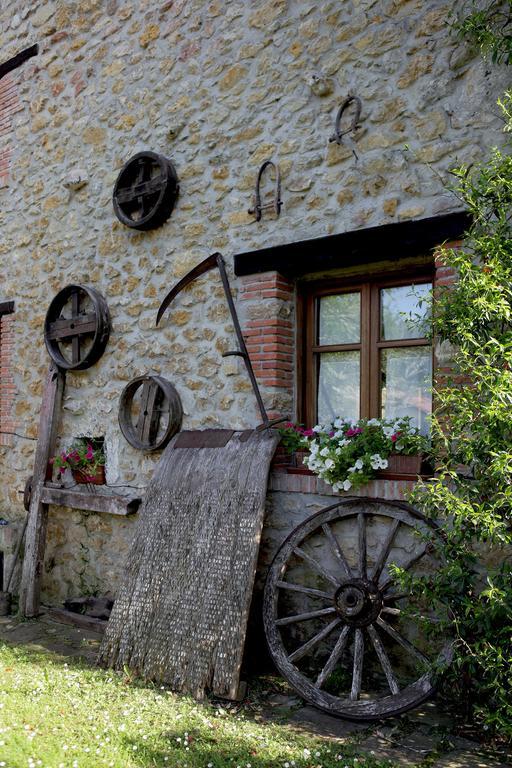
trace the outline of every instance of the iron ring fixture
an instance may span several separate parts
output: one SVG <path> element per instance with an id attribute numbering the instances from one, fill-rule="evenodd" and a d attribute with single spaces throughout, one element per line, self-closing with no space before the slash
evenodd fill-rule
<path id="1" fill-rule="evenodd" d="M 341 145 L 343 136 L 356 131 L 360 127 L 359 123 L 362 109 L 362 103 L 360 98 L 350 94 L 342 103 L 337 113 L 335 121 L 335 129 L 333 134 L 329 139 L 330 143 L 335 142 Z M 341 131 L 341 119 L 344 113 L 353 102 L 355 106 L 355 112 L 349 128 L 345 131 Z"/>
<path id="2" fill-rule="evenodd" d="M 266 160 L 261 166 L 258 173 L 256 182 L 254 198 L 254 206 L 247 211 L 251 215 L 255 215 L 256 221 L 260 221 L 262 217 L 262 211 L 273 209 L 277 217 L 279 217 L 282 205 L 281 194 L 281 179 L 279 166 L 271 160 Z M 275 173 L 275 179 L 274 198 L 272 202 L 262 204 L 260 187 L 263 174 L 271 165 L 274 169 Z"/>

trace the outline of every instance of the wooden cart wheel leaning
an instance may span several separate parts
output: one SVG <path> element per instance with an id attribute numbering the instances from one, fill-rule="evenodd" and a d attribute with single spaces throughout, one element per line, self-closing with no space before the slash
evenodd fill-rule
<path id="1" fill-rule="evenodd" d="M 111 327 L 108 306 L 103 296 L 95 289 L 81 285 L 71 284 L 62 289 L 51 302 L 46 315 L 44 330 L 45 343 L 49 354 L 58 367 L 64 370 L 83 370 L 89 368 L 100 359 L 108 342 Z"/>
<path id="2" fill-rule="evenodd" d="M 148 375 L 137 377 L 130 381 L 121 394 L 119 405 L 119 425 L 126 440 L 134 447 L 147 452 L 162 449 L 179 430 L 181 426 L 183 411 L 180 397 L 174 386 L 162 376 Z M 141 390 L 140 399 L 136 402 L 138 390 Z"/>
<path id="3" fill-rule="evenodd" d="M 418 705 L 433 692 L 434 671 L 449 662 L 451 642 L 433 642 L 424 630 L 425 625 L 440 620 L 425 606 L 397 587 L 390 564 L 399 565 L 411 573 L 427 575 L 436 568 L 434 540 L 440 534 L 437 528 L 406 503 L 361 499 L 344 500 L 322 510 L 300 524 L 282 544 L 269 570 L 264 595 L 264 627 L 271 655 L 279 671 L 304 699 L 330 714 L 365 721 L 397 715 Z"/>

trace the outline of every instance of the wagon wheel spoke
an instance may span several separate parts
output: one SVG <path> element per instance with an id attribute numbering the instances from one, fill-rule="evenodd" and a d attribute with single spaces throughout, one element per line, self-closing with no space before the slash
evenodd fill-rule
<path id="1" fill-rule="evenodd" d="M 397 616 L 401 615 L 402 611 L 398 608 L 396 608 L 384 606 L 381 611 L 381 613 L 384 613 L 390 615 Z"/>
<path id="2" fill-rule="evenodd" d="M 299 547 L 297 547 L 293 550 L 295 554 L 306 562 L 315 570 L 327 580 L 337 587 L 340 587 L 340 582 L 327 571 L 312 557 Z"/>
<path id="3" fill-rule="evenodd" d="M 322 609 L 294 615 L 286 617 L 276 620 L 276 625 L 281 626 L 304 621 L 324 616 L 335 613 L 336 609 L 332 607 Z"/>
<path id="4" fill-rule="evenodd" d="M 349 625 L 345 625 L 342 630 L 334 648 L 329 657 L 325 665 L 318 676 L 315 683 L 316 687 L 321 688 L 324 683 L 328 679 L 342 655 L 345 649 L 350 631 Z"/>
<path id="5" fill-rule="evenodd" d="M 381 574 L 390 551 L 397 531 L 400 525 L 400 521 L 396 519 L 393 521 L 384 544 L 381 549 L 371 579 L 378 583 Z"/>
<path id="6" fill-rule="evenodd" d="M 328 540 L 331 549 L 344 574 L 348 579 L 352 578 L 352 573 L 347 561 L 341 548 L 338 540 L 328 523 L 321 526 L 324 533 Z"/>
<path id="7" fill-rule="evenodd" d="M 364 513 L 358 513 L 357 517 L 358 531 L 358 566 L 359 576 L 363 579 L 367 577 L 367 549 L 366 526 L 366 519 Z"/>
<path id="8" fill-rule="evenodd" d="M 367 629 L 372 643 L 386 677 L 390 689 L 392 694 L 398 694 L 400 689 L 392 669 L 390 661 L 380 638 L 374 626 L 370 625 Z"/>
<path id="9" fill-rule="evenodd" d="M 429 665 L 430 663 L 426 656 L 408 640 L 395 629 L 380 617 L 377 620 L 377 624 L 393 639 L 419 661 L 424 665 Z"/>
<path id="10" fill-rule="evenodd" d="M 288 661 L 292 663 L 299 660 L 320 642 L 324 639 L 341 623 L 340 619 L 335 619 L 322 630 L 301 646 L 288 657 Z"/>
<path id="11" fill-rule="evenodd" d="M 292 583 L 293 582 L 278 581 L 276 585 L 278 588 L 292 591 L 306 594 L 310 596 L 315 598 L 331 600 L 333 599 L 333 595 L 323 591 L 312 588 L 306 587 Z"/>
<path id="12" fill-rule="evenodd" d="M 364 646 L 364 639 L 362 630 L 356 627 L 355 634 L 354 647 L 352 683 L 350 695 L 350 699 L 354 701 L 358 700 L 360 695 L 363 668 Z"/>
<path id="13" fill-rule="evenodd" d="M 383 601 L 387 603 L 392 602 L 397 602 L 402 599 L 411 598 L 411 592 L 400 592 L 402 593 L 388 594 L 383 595 Z"/>
<path id="14" fill-rule="evenodd" d="M 431 550 L 431 545 L 427 544 L 421 551 L 412 558 L 404 565 L 399 567 L 406 571 L 409 570 L 423 558 L 426 554 L 430 554 Z M 394 577 L 390 576 L 381 584 L 380 588 L 382 592 L 387 591 L 394 581 Z"/>

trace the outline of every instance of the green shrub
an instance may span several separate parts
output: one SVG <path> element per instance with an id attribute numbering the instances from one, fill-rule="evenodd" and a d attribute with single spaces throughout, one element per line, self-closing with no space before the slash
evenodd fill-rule
<path id="1" fill-rule="evenodd" d="M 484 729 L 512 741 L 512 158 L 507 152 L 509 146 L 503 151 L 494 150 L 487 164 L 473 169 L 461 168 L 456 171 L 457 192 L 475 219 L 461 249 L 443 250 L 443 262 L 457 271 L 457 282 L 436 292 L 433 322 L 435 339 L 453 345 L 451 375 L 434 383 L 433 454 L 439 472 L 435 479 L 419 484 L 412 500 L 428 516 L 444 521 L 444 540 L 439 546 L 445 563 L 433 577 L 415 580 L 414 587 L 438 607 L 441 616 L 447 607 L 451 618 L 436 629 L 455 633 L 454 658 L 443 689 Z M 512 95 L 508 93 L 501 103 L 509 132 L 512 128 Z"/>

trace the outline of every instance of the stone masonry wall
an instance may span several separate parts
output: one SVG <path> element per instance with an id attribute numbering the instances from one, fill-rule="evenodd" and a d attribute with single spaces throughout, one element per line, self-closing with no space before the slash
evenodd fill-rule
<path id="1" fill-rule="evenodd" d="M 131 494 L 147 484 L 157 457 L 142 455 L 125 442 L 117 425 L 117 402 L 123 386 L 133 377 L 151 370 L 172 380 L 184 401 L 184 428 L 254 426 L 260 419 L 241 360 L 220 357 L 236 343 L 218 276 L 213 271 L 182 293 L 160 328 L 155 329 L 156 310 L 169 287 L 213 250 L 223 251 L 231 274 L 233 253 L 456 210 L 459 202 L 442 186 L 451 165 L 478 161 L 490 145 L 501 142 L 501 125 L 494 105 L 505 84 L 505 72 L 489 67 L 450 34 L 446 21 L 452 5 L 440 0 L 358 0 L 313 2 L 309 0 L 177 0 L 159 3 L 88 0 L 81 2 L 0 0 L 0 46 L 2 62 L 37 41 L 41 53 L 0 81 L 0 256 L 2 260 L 1 301 L 15 299 L 11 372 L 16 393 L 12 414 L 19 436 L 0 449 L 0 515 L 19 522 L 24 515 L 20 493 L 32 468 L 42 385 L 48 365 L 41 329 L 50 298 L 65 285 L 74 281 L 93 286 L 107 297 L 114 327 L 105 355 L 91 370 L 68 375 L 60 433 L 62 446 L 77 435 L 106 436 L 108 484 Z M 45 598 L 59 599 L 74 591 L 116 589 L 134 522 L 51 508 L 45 571 Z M 142 148 L 164 153 L 175 163 L 180 180 L 180 197 L 170 220 L 159 229 L 142 234 L 118 223 L 111 206 L 112 187 L 123 162 Z M 243 305 L 257 370 L 270 411 L 292 408 L 294 367 L 293 336 L 293 288 L 275 280 L 275 297 L 283 323 L 273 326 L 272 350 L 258 350 L 257 335 L 273 318 L 258 315 L 258 295 L 247 296 L 252 281 L 232 280 L 238 303 Z M 258 224 L 249 214 L 257 169 L 270 156 L 281 165 L 283 207 L 280 218 L 266 212 Z M 340 146 L 329 142 L 339 104 L 351 92 L 362 99 L 361 129 Z M 266 353 L 281 364 L 282 376 L 270 376 Z M 88 183 L 74 192 L 68 182 L 79 172 Z"/>

